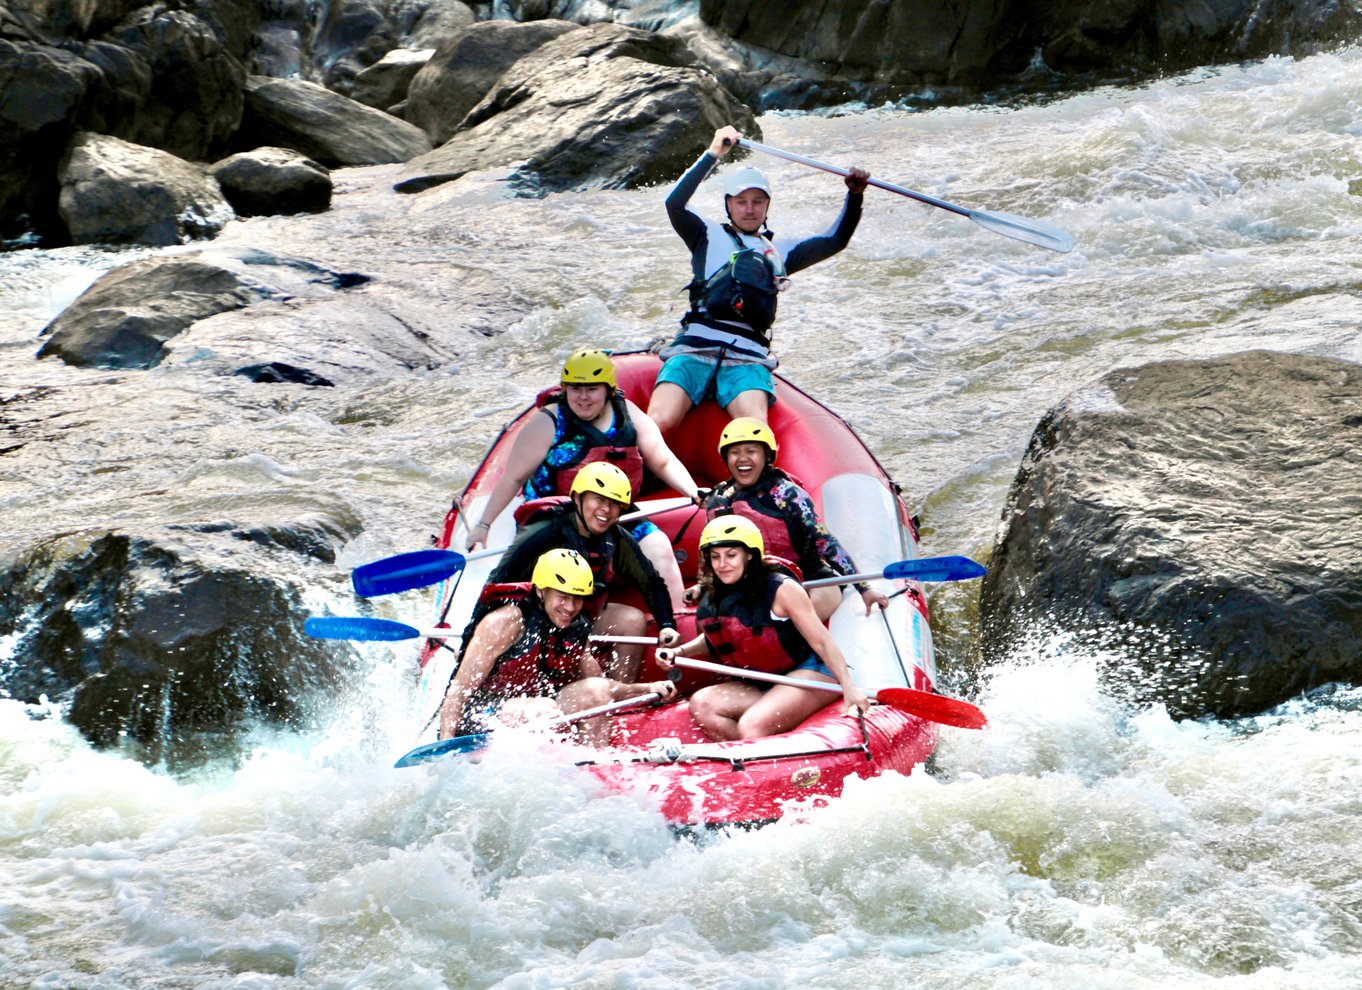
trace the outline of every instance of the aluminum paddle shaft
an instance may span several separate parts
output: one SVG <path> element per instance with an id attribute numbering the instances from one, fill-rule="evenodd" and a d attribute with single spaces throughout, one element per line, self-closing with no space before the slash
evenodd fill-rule
<path id="1" fill-rule="evenodd" d="M 931 196 L 871 177 L 868 184 L 965 217 L 990 232 L 1062 253 L 1068 253 L 1074 246 L 1074 238 L 1066 232 L 1047 224 L 1010 214 L 968 209 Z M 745 139 L 739 139 L 740 146 L 810 167 L 845 177 L 851 173 L 849 169 L 821 162 Z"/>

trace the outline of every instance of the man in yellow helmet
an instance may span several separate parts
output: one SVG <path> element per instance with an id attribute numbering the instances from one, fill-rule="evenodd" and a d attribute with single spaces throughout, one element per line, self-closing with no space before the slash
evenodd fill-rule
<path id="1" fill-rule="evenodd" d="M 595 591 L 587 608 L 594 617 L 593 633 L 642 637 L 647 632 L 647 616 L 637 608 L 609 600 L 611 588 L 630 584 L 640 592 L 658 626 L 660 641 L 665 645 L 679 640 L 669 589 L 631 534 L 617 520 L 632 501 L 632 490 L 627 476 L 611 463 L 593 462 L 580 469 L 573 481 L 569 502 L 545 513 L 546 518 L 525 525 L 490 576 L 490 582 L 511 582 L 528 580 L 541 554 L 560 547 L 581 553 L 594 573 Z M 635 681 L 642 656 L 642 646 L 621 646 L 605 659 L 606 674 L 622 682 Z"/>
<path id="2" fill-rule="evenodd" d="M 585 602 L 595 593 L 594 575 L 585 559 L 574 551 L 555 548 L 537 558 L 529 584 L 502 585 L 498 591 L 506 603 L 482 614 L 469 634 L 440 711 L 440 739 L 484 730 L 484 720 L 496 714 L 504 720 L 580 712 L 613 701 L 655 692 L 667 699 L 675 693 L 671 681 L 629 685 L 605 677 L 587 642 L 591 624 L 582 613 Z M 608 743 L 609 726 L 605 719 L 594 719 L 584 724 L 584 740 L 595 746 Z"/>

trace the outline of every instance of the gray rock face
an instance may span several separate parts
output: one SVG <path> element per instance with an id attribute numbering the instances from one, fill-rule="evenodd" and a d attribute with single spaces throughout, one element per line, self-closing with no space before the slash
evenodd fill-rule
<path id="1" fill-rule="evenodd" d="M 389 9 L 389 13 L 400 41 L 406 48 L 420 50 L 437 48 L 462 30 L 475 22 L 475 14 L 469 6 L 459 0 L 395 0 Z"/>
<path id="2" fill-rule="evenodd" d="M 735 101 L 710 74 L 693 66 L 694 56 L 679 40 L 616 25 L 603 24 L 572 31 L 539 47 L 508 70 L 484 100 L 466 116 L 461 130 L 440 148 L 408 163 L 404 171 L 411 176 L 396 186 L 399 191 L 416 192 L 475 170 L 493 168 L 521 161 L 510 183 L 523 196 L 583 187 L 630 188 L 675 178 L 708 143 L 716 127 L 732 122 L 746 135 L 760 132 L 750 111 Z"/>
<path id="3" fill-rule="evenodd" d="M 75 136 L 58 170 L 61 187 L 58 204 L 60 214 L 74 243 L 106 243 L 163 246 L 215 235 L 234 215 L 214 180 L 196 167 L 168 153 L 111 137 L 86 132 Z"/>
<path id="4" fill-rule="evenodd" d="M 328 166 L 363 165 L 403 162 L 429 151 L 431 146 L 424 132 L 413 125 L 339 95 L 311 82 L 250 77 L 246 85 L 246 109 L 237 143 L 245 150 L 265 146 L 286 147 Z"/>
<path id="5" fill-rule="evenodd" d="M 238 215 L 245 216 L 323 212 L 330 207 L 333 185 L 329 171 L 323 166 L 289 149 L 267 147 L 231 156 L 212 165 L 209 171 Z"/>
<path id="6" fill-rule="evenodd" d="M 1255 714 L 1321 684 L 1362 680 L 1362 366 L 1321 358 L 1254 352 L 1203 361 L 1162 363 L 1115 371 L 1049 413 L 1037 428 L 1010 494 L 980 598 L 984 659 L 997 662 L 1029 634 L 1062 633 L 1085 649 L 1109 654 L 1108 681 L 1136 701 L 1164 703 L 1175 717 Z"/>
<path id="7" fill-rule="evenodd" d="M 434 145 L 444 144 L 454 134 L 467 113 L 483 99 L 505 72 L 521 58 L 548 42 L 576 29 L 577 25 L 562 20 L 542 20 L 524 24 L 502 21 L 485 21 L 468 27 L 440 46 L 433 57 L 416 73 L 409 86 L 404 118 L 425 130 Z"/>
<path id="8" fill-rule="evenodd" d="M 419 51 L 408 49 L 393 49 L 375 64 L 364 70 L 355 77 L 350 97 L 357 102 L 390 113 L 391 108 L 406 101 L 409 88 L 414 77 L 429 61 L 435 52 L 430 49 Z"/>

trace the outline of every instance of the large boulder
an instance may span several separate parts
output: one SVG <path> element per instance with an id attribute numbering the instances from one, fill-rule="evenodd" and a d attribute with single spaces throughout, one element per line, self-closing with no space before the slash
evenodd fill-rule
<path id="1" fill-rule="evenodd" d="M 435 49 L 475 22 L 476 16 L 470 7 L 459 0 L 394 0 L 388 12 L 400 41 L 406 48 L 420 50 Z"/>
<path id="2" fill-rule="evenodd" d="M 1164 704 L 1174 716 L 1236 716 L 1263 711 L 1311 688 L 1333 682 L 1362 683 L 1362 411 L 1362 366 L 1334 359 L 1252 351 L 1203 361 L 1176 361 L 1114 371 L 1049 412 L 1035 431 L 1008 499 L 980 599 L 984 659 L 997 663 L 1028 643 L 1066 641 L 1103 659 L 1110 683 L 1136 701 Z"/>
<path id="3" fill-rule="evenodd" d="M 520 59 L 549 41 L 576 29 L 577 25 L 561 20 L 543 20 L 525 24 L 505 21 L 479 22 L 456 34 L 438 48 L 434 56 L 418 71 L 410 82 L 404 114 L 405 119 L 423 129 L 435 145 L 443 144 L 453 135 L 468 112 L 479 104 L 506 71 Z"/>
<path id="4" fill-rule="evenodd" d="M 338 691 L 353 672 L 354 652 L 310 639 L 301 632 L 305 611 L 302 589 L 249 567 L 267 553 L 293 563 L 334 560 L 336 547 L 359 532 L 358 520 L 342 512 L 306 515 L 292 520 L 216 519 L 137 532 L 97 528 L 44 537 L 30 544 L 0 570 L 0 633 L 25 661 L 0 667 L 0 694 L 35 703 L 44 696 L 67 706 L 69 721 L 97 746 L 137 745 L 151 762 L 192 761 L 205 733 L 219 740 L 251 730 L 263 721 L 302 728 L 320 700 Z"/>
<path id="5" fill-rule="evenodd" d="M 403 162 L 429 151 L 432 146 L 422 129 L 309 82 L 251 76 L 246 83 L 246 108 L 237 142 L 242 151 L 265 146 L 289 148 L 327 166 L 367 165 Z"/>
<path id="6" fill-rule="evenodd" d="M 109 136 L 83 132 L 73 139 L 59 167 L 60 191 L 57 208 L 73 242 L 165 246 L 191 239 L 215 236 L 234 214 L 214 180 L 199 168 L 168 153 Z"/>
<path id="7" fill-rule="evenodd" d="M 238 215 L 246 216 L 324 212 L 330 207 L 333 185 L 329 170 L 293 150 L 267 147 L 236 154 L 213 164 L 209 171 Z"/>
<path id="8" fill-rule="evenodd" d="M 309 52 L 316 77 L 326 87 L 344 95 L 349 95 L 355 75 L 381 59 L 386 52 L 399 45 L 387 14 L 388 3 L 383 0 L 334 0 L 319 7 L 322 15 L 311 35 Z"/>
<path id="9" fill-rule="evenodd" d="M 410 176 L 395 187 L 400 191 L 417 192 L 472 171 L 518 163 L 509 183 L 520 195 L 540 195 L 579 187 L 628 188 L 670 180 L 682 172 L 708 143 L 716 127 L 732 122 L 747 134 L 759 134 L 755 118 L 705 71 L 694 66 L 694 56 L 680 40 L 611 24 L 601 24 L 572 31 L 542 45 L 516 63 L 464 120 L 461 130 L 440 148 L 408 163 L 403 171 Z"/>

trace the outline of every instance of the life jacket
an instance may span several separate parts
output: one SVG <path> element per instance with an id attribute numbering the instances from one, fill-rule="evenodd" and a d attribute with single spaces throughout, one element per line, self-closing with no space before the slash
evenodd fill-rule
<path id="1" fill-rule="evenodd" d="M 579 677 L 581 657 L 588 648 L 589 622 L 580 614 L 566 629 L 560 629 L 549 620 L 528 582 L 487 585 L 480 597 L 477 610 L 483 615 L 506 604 L 515 604 L 520 611 L 524 628 L 520 637 L 497 658 L 487 676 L 473 693 L 466 708 L 470 712 L 501 700 L 514 697 L 553 696 L 562 688 Z M 472 630 L 465 635 L 465 644 L 472 639 Z"/>
<path id="2" fill-rule="evenodd" d="M 728 223 L 722 227 L 733 238 L 736 248 L 725 265 L 703 280 L 695 279 L 687 287 L 690 294 L 691 310 L 681 321 L 707 323 L 705 317 L 724 322 L 719 328 L 752 339 L 766 347 L 770 346 L 768 331 L 775 321 L 779 293 L 785 280 L 785 270 L 777 251 L 767 238 L 759 237 L 764 246 L 762 251 L 749 247 Z"/>
<path id="3" fill-rule="evenodd" d="M 614 561 L 618 546 L 618 539 L 613 529 L 602 536 L 581 537 L 570 517 L 578 511 L 570 496 L 550 496 L 528 500 L 516 508 L 513 517 L 518 528 L 541 522 L 560 526 L 564 534 L 563 546 L 581 554 L 592 569 L 595 587 L 594 600 L 604 595 L 615 576 Z"/>
<path id="4" fill-rule="evenodd" d="M 769 673 L 784 673 L 799 665 L 814 652 L 790 619 L 775 619 L 771 612 L 777 590 L 784 581 L 793 579 L 787 574 L 777 571 L 770 574 L 755 601 L 741 586 L 724 586 L 716 583 L 712 593 L 702 597 L 696 613 L 697 628 L 701 631 L 711 652 L 721 663 Z"/>
<path id="5" fill-rule="evenodd" d="M 555 436 L 544 461 L 531 477 L 526 490 L 539 495 L 568 495 L 577 473 L 589 463 L 604 461 L 619 467 L 629 479 L 632 490 L 636 493 L 641 490 L 644 480 L 644 461 L 638 445 L 636 428 L 630 418 L 624 393 L 617 388 L 609 399 L 613 412 L 613 426 L 606 432 L 579 418 L 571 409 L 560 387 L 554 387 L 541 392 L 537 400 L 539 407 L 557 406 Z"/>
<path id="6" fill-rule="evenodd" d="M 787 480 L 797 485 L 795 478 L 781 469 L 768 466 L 756 483 L 740 492 L 732 481 L 722 482 L 713 494 L 707 507 L 707 520 L 725 514 L 735 514 L 750 519 L 761 531 L 766 555 L 797 561 L 806 571 L 810 562 L 802 559 L 794 544 L 786 515 L 772 497 L 772 488 L 777 480 Z"/>

